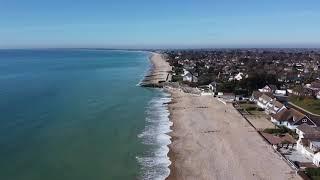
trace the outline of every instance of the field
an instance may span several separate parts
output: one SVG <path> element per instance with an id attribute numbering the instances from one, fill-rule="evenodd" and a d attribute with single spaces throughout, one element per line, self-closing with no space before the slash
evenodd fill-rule
<path id="1" fill-rule="evenodd" d="M 296 105 L 305 109 L 308 111 L 312 112 L 310 113 L 319 114 L 320 116 L 320 100 L 311 98 L 309 97 L 301 97 L 293 96 L 295 97 L 290 97 L 289 101 Z"/>

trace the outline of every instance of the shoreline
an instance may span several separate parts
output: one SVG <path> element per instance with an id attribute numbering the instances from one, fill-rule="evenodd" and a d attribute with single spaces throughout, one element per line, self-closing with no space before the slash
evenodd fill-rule
<path id="1" fill-rule="evenodd" d="M 167 104 L 171 101 L 171 96 L 167 93 L 160 89 L 155 89 L 157 95 L 152 98 L 149 102 L 145 112 L 146 114 L 146 123 L 144 129 L 138 136 L 142 143 L 148 146 L 148 150 L 143 154 L 136 157 L 137 161 L 141 166 L 141 175 L 138 179 L 164 179 L 168 177 L 170 173 L 169 164 L 170 166 L 171 162 L 168 156 L 169 148 L 168 146 L 171 142 L 171 138 L 168 134 L 171 130 L 172 123 L 169 118 L 169 112 Z"/>
<path id="2" fill-rule="evenodd" d="M 139 84 L 140 86 L 147 87 L 163 87 L 162 84 L 162 83 L 167 82 L 171 80 L 171 76 L 169 72 L 173 69 L 172 68 L 169 64 L 164 58 L 162 54 L 153 52 L 150 52 L 151 54 L 148 59 L 149 59 L 151 65 L 148 71 L 145 75 L 143 79 Z"/>
<path id="3" fill-rule="evenodd" d="M 148 58 L 150 64 L 149 68 L 145 74 L 143 78 L 138 85 L 144 87 L 159 88 L 163 88 L 163 83 L 171 80 L 171 76 L 169 72 L 173 69 L 172 68 L 166 60 L 164 59 L 163 54 L 153 52 L 149 52 L 150 54 Z M 163 134 L 164 135 L 169 137 L 168 142 L 165 147 L 169 150 L 166 152 L 166 157 L 168 161 L 167 169 L 168 173 L 164 179 L 166 179 L 170 176 L 171 172 L 171 168 L 170 167 L 172 163 L 172 161 L 169 155 L 171 151 L 170 149 L 170 145 L 172 142 L 172 138 L 170 134 L 172 132 L 172 128 L 173 124 L 171 118 L 170 119 L 171 113 L 169 107 L 169 105 L 172 101 L 172 95 L 169 90 L 168 92 L 166 89 L 162 89 L 163 93 L 169 95 L 170 99 L 170 101 L 163 103 L 163 106 L 165 106 L 168 113 L 167 119 L 168 118 L 169 125 L 168 127 L 168 131 Z"/>
<path id="4" fill-rule="evenodd" d="M 215 98 L 206 96 L 197 96 L 181 92 L 179 89 L 168 89 L 171 95 L 171 103 L 168 104 L 170 113 L 169 117 L 173 124 L 172 131 L 169 135 L 172 143 L 169 146 L 169 151 L 168 155 L 171 162 L 168 180 L 185 179 L 238 179 L 242 180 L 253 179 L 301 179 L 274 151 L 243 118 L 233 107 L 231 104 L 224 105 Z"/>
<path id="5" fill-rule="evenodd" d="M 179 89 L 165 87 L 164 92 L 170 94 L 171 101 L 166 103 L 169 113 L 169 120 L 172 124 L 170 128 L 171 132 L 167 133 L 171 142 L 168 146 L 169 150 L 167 156 L 170 162 L 169 169 L 170 173 L 166 180 L 189 179 L 236 179 L 265 179 L 300 179 L 281 158 L 273 150 L 243 118 L 230 104 L 225 105 L 212 97 L 192 95 L 183 92 Z M 168 73 L 172 68 L 159 53 L 152 53 L 149 59 L 151 63 L 151 67 L 141 86 L 148 87 L 161 87 L 162 82 L 167 81 Z"/>

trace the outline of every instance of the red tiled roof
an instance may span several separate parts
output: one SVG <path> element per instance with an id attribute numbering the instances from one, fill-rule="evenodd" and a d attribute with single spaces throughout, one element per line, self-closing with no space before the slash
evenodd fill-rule
<path id="1" fill-rule="evenodd" d="M 263 137 L 264 136 L 270 144 L 275 145 L 282 144 L 286 141 L 292 143 L 290 144 L 295 144 L 296 142 L 293 137 L 288 134 L 286 134 L 283 136 L 282 137 L 273 135 L 271 134 L 265 133 L 261 133 Z"/>

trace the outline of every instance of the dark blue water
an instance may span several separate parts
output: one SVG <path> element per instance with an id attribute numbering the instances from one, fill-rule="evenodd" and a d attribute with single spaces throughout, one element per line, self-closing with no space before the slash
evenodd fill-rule
<path id="1" fill-rule="evenodd" d="M 162 169 L 169 164 L 162 162 L 151 164 L 144 162 L 145 158 L 154 158 L 163 146 L 158 139 L 148 143 L 143 133 L 160 125 L 156 123 L 150 124 L 150 104 L 166 97 L 161 91 L 142 88 L 137 85 L 149 67 L 148 59 L 149 53 L 139 52 L 91 50 L 0 50 L 0 179 L 7 180 L 51 180 L 126 179 L 152 179 L 168 174 L 167 170 Z M 158 109 L 157 114 L 162 114 L 160 107 L 165 108 L 160 105 L 152 107 Z M 152 117 L 154 121 L 158 117 Z"/>

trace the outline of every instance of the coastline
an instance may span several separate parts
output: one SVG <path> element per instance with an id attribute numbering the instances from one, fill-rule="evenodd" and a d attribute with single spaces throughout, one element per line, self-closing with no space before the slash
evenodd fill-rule
<path id="1" fill-rule="evenodd" d="M 215 98 L 207 96 L 197 96 L 184 93 L 177 89 L 169 89 L 172 100 L 169 105 L 170 119 L 173 123 L 172 130 L 170 134 L 172 143 L 169 146 L 170 150 L 169 155 L 171 162 L 168 180 L 185 179 L 241 179 L 245 180 L 250 179 L 301 179 L 274 151 L 243 118 L 233 107 L 231 104 L 224 105 Z"/>
<path id="2" fill-rule="evenodd" d="M 169 147 L 168 146 L 171 142 L 171 138 L 168 134 L 171 130 L 172 123 L 169 119 L 169 111 L 167 105 L 171 100 L 171 96 L 167 93 L 160 89 L 154 89 L 155 96 L 150 100 L 146 108 L 145 112 L 146 116 L 144 129 L 138 136 L 138 137 L 144 145 L 148 146 L 148 150 L 142 154 L 136 157 L 138 162 L 141 167 L 141 176 L 139 176 L 139 179 L 164 179 L 169 176 L 170 172 L 169 165 L 172 163 L 167 155 L 169 151 Z"/>
<path id="3" fill-rule="evenodd" d="M 168 146 L 172 143 L 170 134 L 171 130 L 172 122 L 170 118 L 169 104 L 171 103 L 171 93 L 162 88 L 163 84 L 171 80 L 171 76 L 170 72 L 172 68 L 169 64 L 164 58 L 163 54 L 153 52 L 149 52 L 150 54 L 148 58 L 150 63 L 149 69 L 142 80 L 138 85 L 143 87 L 160 88 L 159 91 L 161 91 L 162 97 L 156 97 L 151 100 L 147 108 L 147 112 L 148 116 L 146 120 L 148 125 L 145 128 L 144 132 L 137 136 L 142 139 L 144 144 L 151 144 L 159 146 L 154 155 L 154 157 L 141 157 L 137 158 L 140 164 L 145 164 L 145 174 L 140 178 L 145 179 L 166 179 L 170 174 L 170 167 L 171 161 L 168 155 L 170 150 Z M 154 171 L 160 171 L 157 173 Z"/>
<path id="4" fill-rule="evenodd" d="M 165 104 L 169 111 L 169 120 L 171 123 L 171 132 L 167 133 L 170 137 L 171 141 L 167 155 L 170 161 L 169 165 L 170 173 L 166 179 L 170 180 L 185 179 L 236 179 L 268 179 L 301 179 L 290 168 L 257 133 L 230 104 L 225 105 L 212 97 L 192 95 L 183 92 L 179 89 L 165 87 L 164 91 L 170 94 L 171 101 Z M 167 80 L 168 72 L 171 67 L 159 53 L 152 53 L 150 60 L 152 66 L 147 77 L 142 81 L 146 87 L 163 87 L 158 85 Z"/>
<path id="5" fill-rule="evenodd" d="M 151 66 L 148 72 L 144 77 L 144 79 L 140 82 L 140 86 L 147 87 L 162 87 L 162 83 L 165 82 L 166 82 L 171 80 L 171 76 L 169 72 L 173 69 L 172 68 L 169 64 L 164 58 L 162 54 L 157 53 L 153 52 L 150 52 L 151 54 L 149 58 L 149 60 L 151 64 Z"/>

